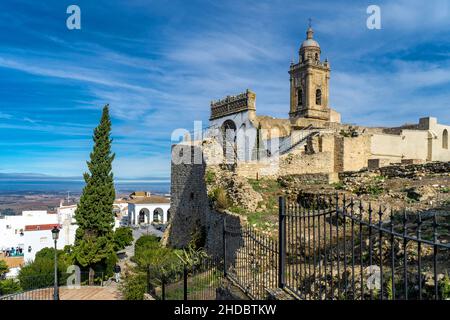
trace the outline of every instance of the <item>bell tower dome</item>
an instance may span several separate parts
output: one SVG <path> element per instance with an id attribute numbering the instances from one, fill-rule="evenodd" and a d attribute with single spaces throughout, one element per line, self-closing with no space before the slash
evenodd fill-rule
<path id="1" fill-rule="evenodd" d="M 314 38 L 314 32 L 310 24 L 306 34 L 306 38 L 302 43 L 299 50 L 299 60 L 297 64 L 291 64 L 289 72 L 290 76 L 290 108 L 289 117 L 292 119 L 301 118 L 308 118 L 320 120 L 330 121 L 330 110 L 328 104 L 329 92 L 330 67 L 327 60 L 321 62 L 321 49 L 319 43 Z"/>

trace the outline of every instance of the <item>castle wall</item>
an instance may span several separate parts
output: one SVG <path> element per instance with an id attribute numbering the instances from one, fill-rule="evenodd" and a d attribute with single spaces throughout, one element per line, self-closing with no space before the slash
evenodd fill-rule
<path id="1" fill-rule="evenodd" d="M 207 164 L 203 161 L 194 163 L 195 156 L 202 150 L 196 146 L 189 146 L 191 154 L 191 163 L 178 163 L 172 160 L 171 169 L 171 218 L 163 238 L 163 243 L 171 247 L 179 248 L 183 248 L 187 246 L 193 237 L 201 235 L 207 252 L 214 255 L 221 254 L 221 250 L 223 245 L 222 241 L 223 219 L 226 218 L 228 228 L 235 230 L 241 228 L 241 217 L 228 213 L 218 212 L 211 208 L 206 186 L 205 175 Z M 232 239 L 228 244 L 228 249 L 232 254 L 239 245 L 241 239 Z M 176 152 L 172 152 L 172 159 L 177 156 Z"/>
<path id="2" fill-rule="evenodd" d="M 296 154 L 292 153 L 284 157 L 280 161 L 280 166 L 279 175 L 303 174 L 314 173 L 330 173 L 334 172 L 334 168 L 333 153 L 328 151 L 309 154 Z"/>
<path id="3" fill-rule="evenodd" d="M 207 195 L 206 186 L 204 181 L 205 167 L 205 163 L 196 159 L 198 163 L 194 163 L 194 156 L 195 152 L 201 152 L 198 147 L 193 147 L 187 146 L 184 150 L 190 150 L 191 154 L 190 159 L 186 159 L 185 163 L 175 163 L 174 158 L 178 156 L 176 152 L 172 152 L 171 176 L 171 221 L 170 226 L 167 230 L 167 244 L 172 247 L 180 248 L 187 245 L 195 232 L 206 232 L 202 227 L 206 226 L 206 218 L 209 208 L 209 201 Z"/>
<path id="4" fill-rule="evenodd" d="M 370 136 L 364 135 L 356 137 L 343 137 L 343 171 L 354 171 L 359 170 L 368 166 L 368 160 L 370 156 Z"/>
<path id="5" fill-rule="evenodd" d="M 355 137 L 346 137 L 338 135 L 334 135 L 334 147 L 333 160 L 334 158 L 333 168 L 334 172 L 356 171 L 368 166 L 368 160 L 371 154 L 370 151 L 370 136 L 366 135 L 363 135 Z"/>
<path id="6" fill-rule="evenodd" d="M 437 121 L 431 126 L 430 131 L 435 135 L 431 142 L 431 161 L 450 161 L 450 126 L 442 125 L 437 123 Z M 447 135 L 444 134 L 444 131 L 446 131 Z M 444 142 L 446 139 L 446 145 Z M 447 147 L 445 149 L 445 144 Z"/>
<path id="7" fill-rule="evenodd" d="M 412 159 L 418 159 L 426 161 L 428 158 L 428 138 L 429 134 L 428 131 L 422 130 L 402 130 L 401 135 L 389 134 L 373 134 L 371 140 L 371 158 L 389 159 L 393 162 L 401 162 L 401 158 Z"/>
<path id="8" fill-rule="evenodd" d="M 261 177 L 265 177 L 276 176 L 279 168 L 278 163 L 260 162 L 253 162 L 239 163 L 236 168 L 236 173 L 240 176 L 245 177 L 251 179 L 256 179 Z"/>

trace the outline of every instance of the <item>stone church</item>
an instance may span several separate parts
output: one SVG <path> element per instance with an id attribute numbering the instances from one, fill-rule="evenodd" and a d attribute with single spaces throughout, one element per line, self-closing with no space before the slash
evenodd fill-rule
<path id="1" fill-rule="evenodd" d="M 329 106 L 329 82 L 331 74 L 330 62 L 321 60 L 321 47 L 314 37 L 313 29 L 309 28 L 299 50 L 298 62 L 290 64 L 290 106 L 286 108 L 287 118 L 281 119 L 256 114 L 256 93 L 249 90 L 211 103 L 209 128 L 191 140 L 188 136 L 183 141 L 172 146 L 171 181 L 171 207 L 172 217 L 164 237 L 164 243 L 177 247 L 185 247 L 195 234 L 205 234 L 206 246 L 210 252 L 221 252 L 221 239 L 224 215 L 211 207 L 208 191 L 209 180 L 214 180 L 218 177 L 207 173 L 220 172 L 221 176 L 229 174 L 233 180 L 233 188 L 245 189 L 245 178 L 257 179 L 263 176 L 272 179 L 287 175 L 294 175 L 305 182 L 312 181 L 327 183 L 338 181 L 340 172 L 383 167 L 393 163 L 411 164 L 435 161 L 450 161 L 449 136 L 450 126 L 439 124 L 436 118 L 421 118 L 418 123 L 391 128 L 355 126 L 341 123 L 340 114 Z M 227 225 L 232 229 L 241 226 L 240 215 L 227 214 Z"/>
<path id="2" fill-rule="evenodd" d="M 204 141 L 211 140 L 220 145 L 220 151 L 211 152 L 204 149 L 208 159 L 215 158 L 223 152 L 224 162 L 233 163 L 237 172 L 246 177 L 273 176 L 287 174 L 313 174 L 318 173 L 329 174 L 331 181 L 334 174 L 345 171 L 354 171 L 366 168 L 374 168 L 395 163 L 420 163 L 432 161 L 450 161 L 449 136 L 450 126 L 439 124 L 437 119 L 432 117 L 422 118 L 415 124 L 410 124 L 392 128 L 355 126 L 341 123 L 341 115 L 329 106 L 329 83 L 331 72 L 329 60 L 321 60 L 321 47 L 314 37 L 314 31 L 310 26 L 299 50 L 297 63 L 291 63 L 289 70 L 290 80 L 290 102 L 288 118 L 282 119 L 258 115 L 256 111 L 256 94 L 249 90 L 244 93 L 211 102 L 211 109 L 209 129 L 204 136 Z"/>

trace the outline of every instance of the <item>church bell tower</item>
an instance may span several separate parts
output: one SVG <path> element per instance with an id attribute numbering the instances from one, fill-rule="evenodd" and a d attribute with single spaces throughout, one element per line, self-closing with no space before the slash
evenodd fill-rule
<path id="1" fill-rule="evenodd" d="M 330 109 L 328 104 L 329 96 L 329 90 L 330 68 L 328 61 L 321 61 L 321 49 L 317 41 L 313 39 L 314 32 L 310 24 L 306 34 L 307 36 L 305 41 L 303 41 L 299 50 L 299 60 L 297 64 L 291 63 L 289 72 L 290 76 L 290 110 L 289 115 L 290 119 L 305 118 L 328 121 L 330 121 Z"/>

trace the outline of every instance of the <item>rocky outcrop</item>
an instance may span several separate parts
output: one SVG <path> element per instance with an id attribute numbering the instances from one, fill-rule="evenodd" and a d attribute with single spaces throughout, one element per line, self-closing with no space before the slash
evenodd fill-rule
<path id="1" fill-rule="evenodd" d="M 429 162 L 431 163 L 422 164 L 404 165 L 398 164 L 380 168 L 379 171 L 381 175 L 391 178 L 394 177 L 400 177 L 409 178 L 424 174 L 436 173 L 437 174 L 450 174 L 450 162 Z"/>
<path id="2" fill-rule="evenodd" d="M 210 194 L 216 188 L 223 188 L 226 192 L 233 206 L 238 206 L 248 212 L 252 212 L 256 210 L 259 204 L 263 199 L 261 195 L 253 189 L 246 178 L 228 170 L 223 170 L 218 167 L 211 168 L 211 166 L 205 176 L 211 175 L 209 176 L 213 177 L 207 187 Z"/>

